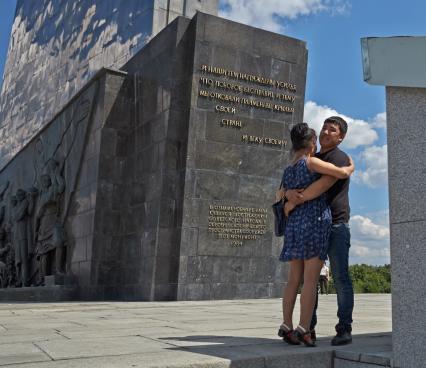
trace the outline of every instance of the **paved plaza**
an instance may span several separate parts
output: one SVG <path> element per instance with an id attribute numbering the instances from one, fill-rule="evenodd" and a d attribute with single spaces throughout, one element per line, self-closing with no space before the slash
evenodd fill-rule
<path id="1" fill-rule="evenodd" d="M 277 338 L 276 331 L 281 321 L 281 299 L 181 302 L 94 302 L 22 304 L 0 304 L 0 366 L 27 368 L 80 367 L 260 367 L 284 367 L 303 353 L 305 359 L 320 359 L 318 367 L 325 367 L 333 349 L 329 344 L 335 322 L 336 304 L 336 295 L 320 295 L 319 322 L 317 329 L 320 340 L 317 348 L 293 347 L 287 345 Z M 354 314 L 354 343 L 342 349 L 343 351 L 390 352 L 391 310 L 391 295 L 356 295 L 356 308 Z M 321 356 L 323 352 L 324 358 L 321 366 Z M 295 316 L 299 315 L 297 306 Z"/>

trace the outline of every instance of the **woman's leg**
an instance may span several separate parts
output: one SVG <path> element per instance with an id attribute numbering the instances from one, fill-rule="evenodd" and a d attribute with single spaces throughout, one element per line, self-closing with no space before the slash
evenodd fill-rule
<path id="1" fill-rule="evenodd" d="M 304 329 L 309 330 L 313 311 L 316 298 L 317 289 L 317 285 L 323 262 L 317 257 L 304 261 L 304 282 L 300 298 L 301 308 L 300 320 L 299 325 L 303 327 Z"/>
<path id="2" fill-rule="evenodd" d="M 290 265 L 287 284 L 283 291 L 283 299 L 282 303 L 283 313 L 283 320 L 285 325 L 291 329 L 293 328 L 292 319 L 293 312 L 295 303 L 297 297 L 297 293 L 303 274 L 304 267 L 303 260 L 290 260 Z"/>

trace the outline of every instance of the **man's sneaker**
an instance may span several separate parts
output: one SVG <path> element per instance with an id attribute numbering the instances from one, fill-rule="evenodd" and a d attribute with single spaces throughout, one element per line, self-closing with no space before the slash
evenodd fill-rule
<path id="1" fill-rule="evenodd" d="M 336 346 L 349 344 L 353 341 L 352 340 L 351 332 L 347 331 L 339 331 L 333 339 L 332 338 L 331 345 Z"/>
<path id="2" fill-rule="evenodd" d="M 311 333 L 311 338 L 313 342 L 316 342 L 317 338 L 316 334 L 315 329 L 313 329 L 309 332 Z"/>

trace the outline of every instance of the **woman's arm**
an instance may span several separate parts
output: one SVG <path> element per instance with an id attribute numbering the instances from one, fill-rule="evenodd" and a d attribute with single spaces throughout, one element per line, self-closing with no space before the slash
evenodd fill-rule
<path id="1" fill-rule="evenodd" d="M 309 157 L 307 160 L 307 165 L 310 170 L 324 175 L 329 175 L 335 177 L 339 179 L 345 179 L 349 177 L 353 172 L 355 168 L 354 164 L 351 158 L 349 158 L 350 162 L 349 166 L 342 167 L 338 167 L 333 164 L 324 161 L 315 157 Z"/>

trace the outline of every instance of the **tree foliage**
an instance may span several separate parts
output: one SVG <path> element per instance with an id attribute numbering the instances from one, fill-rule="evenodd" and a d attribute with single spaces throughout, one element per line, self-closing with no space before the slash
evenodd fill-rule
<path id="1" fill-rule="evenodd" d="M 390 265 L 378 266 L 374 266 L 363 264 L 357 264 L 349 266 L 349 270 L 353 284 L 355 294 L 356 293 L 391 293 L 391 278 Z M 329 293 L 336 293 L 332 276 L 329 283 Z"/>

